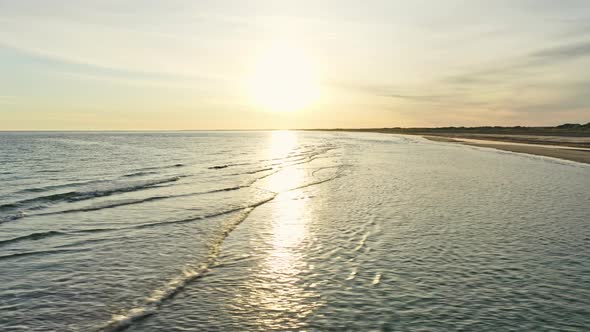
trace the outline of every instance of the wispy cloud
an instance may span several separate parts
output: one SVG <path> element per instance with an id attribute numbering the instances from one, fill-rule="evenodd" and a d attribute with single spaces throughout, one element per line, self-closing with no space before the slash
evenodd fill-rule
<path id="1" fill-rule="evenodd" d="M 414 101 L 419 102 L 438 103 L 442 102 L 447 101 L 451 98 L 455 97 L 457 96 L 449 95 L 414 95 L 392 94 L 387 94 L 386 96 L 399 99 Z"/>
<path id="2" fill-rule="evenodd" d="M 446 82 L 451 83 L 460 84 L 491 83 L 495 80 L 506 80 L 512 78 L 523 77 L 523 72 L 550 66 L 560 65 L 566 62 L 583 58 L 590 57 L 590 40 L 582 40 L 574 43 L 549 47 L 528 53 L 518 58 L 506 59 L 498 64 L 481 69 L 447 77 Z"/>
<path id="3" fill-rule="evenodd" d="M 559 46 L 538 51 L 531 54 L 531 57 L 535 58 L 539 58 L 552 61 L 564 61 L 582 57 L 590 56 L 590 40 L 586 40 L 578 42 Z"/>
<path id="4" fill-rule="evenodd" d="M 256 56 L 273 41 L 293 40 L 308 48 L 317 58 L 319 76 L 329 92 L 321 97 L 326 109 L 345 109 L 360 113 L 370 108 L 385 109 L 388 121 L 396 116 L 390 109 L 418 122 L 424 119 L 507 119 L 536 113 L 558 121 L 563 114 L 582 114 L 590 109 L 590 88 L 587 83 L 590 72 L 590 14 L 587 1 L 519 1 L 452 0 L 429 2 L 426 11 L 423 3 L 377 0 L 340 6 L 336 2 L 303 0 L 293 3 L 270 4 L 267 0 L 196 2 L 188 0 L 154 1 L 94 1 L 56 0 L 48 3 L 31 0 L 0 1 L 0 68 L 11 72 L 0 79 L 3 94 L 19 94 L 18 103 L 33 102 L 35 94 L 73 96 L 88 104 L 100 103 L 107 99 L 136 100 L 145 91 L 156 92 L 166 89 L 157 105 L 175 104 L 175 97 L 181 96 L 195 105 L 205 105 L 205 98 L 215 94 L 215 100 L 235 100 L 239 107 L 250 108 L 245 98 L 236 96 L 248 90 L 242 87 L 257 65 Z M 0 103 L 7 105 L 12 98 L 0 98 Z M 340 118 L 332 113 L 317 118 Z M 61 97 L 60 102 L 73 102 L 71 98 Z M 200 119 L 216 118 L 210 114 Z"/>
<path id="5" fill-rule="evenodd" d="M 376 95 L 390 97 L 398 102 L 392 110 L 400 109 L 399 103 L 415 105 L 415 109 L 442 109 L 462 115 L 458 118 L 468 119 L 472 116 L 483 118 L 500 118 L 506 121 L 523 121 L 527 118 L 547 120 L 553 117 L 558 124 L 565 115 L 584 121 L 590 120 L 590 81 L 586 79 L 590 73 L 588 69 L 590 65 L 590 40 L 584 39 L 578 41 L 547 46 L 514 57 L 500 58 L 492 63 L 478 66 L 472 69 L 449 75 L 412 87 L 408 86 L 400 88 L 399 86 L 383 87 L 373 90 Z"/>
<path id="6" fill-rule="evenodd" d="M 145 84 L 149 83 L 156 84 L 172 84 L 179 85 L 180 83 L 189 84 L 215 84 L 223 80 L 218 78 L 201 76 L 188 73 L 169 73 L 154 71 L 147 69 L 143 70 L 135 69 L 125 69 L 84 62 L 62 57 L 58 55 L 51 54 L 24 49 L 18 49 L 0 44 L 0 49 L 15 54 L 21 59 L 26 60 L 30 67 L 37 66 L 42 70 L 74 77 L 115 81 L 119 81 L 127 83 Z"/>

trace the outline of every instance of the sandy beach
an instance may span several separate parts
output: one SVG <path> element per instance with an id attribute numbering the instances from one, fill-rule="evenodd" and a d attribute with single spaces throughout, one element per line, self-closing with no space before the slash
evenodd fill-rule
<path id="1" fill-rule="evenodd" d="M 433 141 L 453 143 L 497 149 L 519 153 L 523 153 L 544 156 L 590 164 L 590 135 L 586 130 L 568 129 L 553 127 L 532 127 L 528 128 L 502 127 L 495 128 L 487 127 L 477 128 L 362 128 L 356 129 L 316 129 L 320 131 L 372 132 L 387 134 L 396 134 L 420 136 Z"/>
<path id="2" fill-rule="evenodd" d="M 425 138 L 435 141 L 456 143 L 502 150 L 514 152 L 545 156 L 590 164 L 590 138 L 586 137 L 535 136 L 530 135 L 460 135 L 438 136 L 424 135 Z"/>

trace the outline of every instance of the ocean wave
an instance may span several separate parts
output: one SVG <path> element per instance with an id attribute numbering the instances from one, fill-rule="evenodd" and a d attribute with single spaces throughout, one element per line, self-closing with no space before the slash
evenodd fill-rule
<path id="1" fill-rule="evenodd" d="M 82 208 L 65 210 L 45 213 L 32 214 L 31 216 L 51 215 L 72 213 L 81 212 L 89 212 L 119 207 L 122 206 L 133 205 L 138 204 L 164 199 L 175 197 L 173 195 L 171 196 L 154 196 L 142 199 L 137 199 L 121 200 L 113 202 L 107 202 L 103 204 L 96 205 Z"/>
<path id="2" fill-rule="evenodd" d="M 72 233 L 91 233 L 129 229 L 139 229 L 155 227 L 167 225 L 188 223 L 226 215 L 242 211 L 248 212 L 252 209 L 272 200 L 276 197 L 277 193 L 273 193 L 271 197 L 265 199 L 254 203 L 208 214 L 184 219 L 163 221 L 158 222 L 135 225 L 127 227 L 81 230 L 68 233 L 53 231 L 34 233 L 11 239 L 0 241 L 0 246 L 25 240 L 39 240 L 47 237 L 65 235 Z M 119 202 L 102 206 L 91 207 L 46 213 L 35 214 L 32 216 L 59 214 L 77 212 L 83 212 L 92 211 L 126 205 L 135 204 L 161 199 L 212 193 L 237 190 L 249 186 L 238 186 L 234 187 L 222 188 L 204 192 L 177 195 L 163 196 L 158 196 L 150 197 L 145 199 Z M 335 179 L 341 176 L 341 172 L 329 178 L 304 184 L 294 188 L 287 189 L 286 191 L 290 191 L 307 187 L 327 182 Z"/>
<path id="3" fill-rule="evenodd" d="M 99 233 L 103 232 L 121 230 L 126 228 L 105 228 L 101 229 L 94 229 L 82 230 L 67 232 L 62 232 L 53 230 L 44 232 L 38 232 L 5 240 L 0 241 L 0 247 L 11 244 L 23 241 L 35 241 L 51 237 L 59 236 L 83 234 L 88 233 Z M 96 242 L 108 240 L 109 239 L 91 239 L 89 240 L 83 240 L 75 244 Z M 72 246 L 72 244 L 67 244 L 56 247 L 59 248 Z"/>
<path id="4" fill-rule="evenodd" d="M 134 182 L 130 185 L 115 187 L 110 189 L 93 191 L 74 191 L 38 197 L 9 204 L 0 205 L 0 211 L 13 210 L 24 208 L 28 210 L 38 210 L 47 207 L 45 204 L 50 204 L 63 201 L 68 202 L 76 202 L 95 198 L 108 196 L 119 193 L 128 192 L 145 189 L 161 184 L 173 182 L 178 180 L 180 176 L 148 181 Z M 266 167 L 238 174 L 253 174 L 270 171 L 270 173 L 239 186 L 217 189 L 209 191 L 176 195 L 156 196 L 141 199 L 110 202 L 95 206 L 44 213 L 26 213 L 20 210 L 18 213 L 0 218 L 0 223 L 11 221 L 29 216 L 51 215 L 80 212 L 87 212 L 124 206 L 144 203 L 159 200 L 220 192 L 227 191 L 238 190 L 242 188 L 249 187 L 256 182 L 274 174 L 283 168 Z M 302 161 L 297 160 L 283 165 L 285 167 L 293 166 L 310 162 L 319 157 L 319 155 L 334 148 L 327 148 L 320 151 L 309 152 L 307 157 Z M 228 167 L 242 164 L 227 164 L 222 167 Z M 140 174 L 139 173 L 134 173 L 127 175 Z"/>
<path id="5" fill-rule="evenodd" d="M 215 189 L 210 191 L 198 193 L 199 194 L 204 194 L 220 192 L 231 191 L 237 190 L 248 187 L 246 186 L 237 186 L 233 187 L 229 187 L 227 188 Z"/>
<path id="6" fill-rule="evenodd" d="M 277 195 L 273 195 L 272 197 L 240 209 L 245 212 L 241 215 L 232 223 L 228 224 L 219 234 L 215 242 L 210 246 L 206 262 L 202 263 L 199 267 L 195 269 L 188 267 L 182 270 L 182 274 L 166 282 L 163 287 L 155 290 L 145 299 L 143 304 L 121 313 L 113 315 L 111 320 L 103 327 L 98 331 L 105 332 L 115 332 L 124 330 L 134 323 L 156 313 L 158 308 L 167 300 L 171 299 L 183 289 L 191 282 L 200 278 L 211 269 L 210 268 L 215 265 L 220 252 L 221 246 L 229 234 L 240 224 L 244 221 L 255 208 L 274 199 Z"/>
<path id="7" fill-rule="evenodd" d="M 251 171 L 243 173 L 246 174 L 255 174 L 261 172 L 272 170 L 274 169 L 271 167 L 269 168 L 265 168 Z"/>
<path id="8" fill-rule="evenodd" d="M 57 246 L 56 248 L 68 248 L 77 247 L 83 245 L 95 244 L 100 243 L 112 241 L 120 241 L 123 239 L 128 239 L 125 237 L 118 237 L 116 238 L 106 238 L 90 239 L 86 239 L 78 241 Z"/>
<path id="9" fill-rule="evenodd" d="M 75 233 L 95 233 L 104 232 L 121 230 L 123 228 L 98 228 L 94 229 L 90 229 L 71 231 L 70 233 L 74 234 Z"/>
<path id="10" fill-rule="evenodd" d="M 203 220 L 211 218 L 229 214 L 241 211 L 250 207 L 247 206 L 243 207 L 239 207 L 210 214 L 183 219 L 163 221 L 151 223 L 147 223 L 131 226 L 127 228 L 134 228 L 138 229 L 155 227 L 159 226 L 175 224 L 179 224 L 188 223 L 200 220 Z"/>
<path id="11" fill-rule="evenodd" d="M 162 166 L 158 166 L 142 168 L 136 170 L 137 172 L 146 171 L 157 170 L 164 169 L 177 168 L 186 166 L 187 165 L 180 163 L 175 164 Z"/>
<path id="12" fill-rule="evenodd" d="M 138 171 L 140 172 L 136 172 L 124 175 L 121 177 L 127 177 L 125 178 L 131 177 L 135 177 L 149 175 L 157 174 L 157 172 L 153 171 Z"/>
<path id="13" fill-rule="evenodd" d="M 48 237 L 64 235 L 67 233 L 63 233 L 58 231 L 48 231 L 46 232 L 38 232 L 6 240 L 4 240 L 0 241 L 0 246 L 2 246 L 17 242 L 28 240 L 37 240 L 42 239 Z"/>
<path id="14" fill-rule="evenodd" d="M 19 209 L 36 210 L 46 208 L 47 204 L 51 204 L 59 202 L 74 202 L 108 196 L 120 193 L 131 192 L 150 188 L 159 185 L 178 181 L 181 177 L 176 175 L 175 177 L 152 180 L 127 183 L 109 188 L 91 191 L 73 191 L 36 197 L 8 204 L 0 205 L 0 211 Z M 25 216 L 24 212 L 19 211 L 19 213 L 11 216 L 4 217 L 0 222 L 17 219 L 21 218 Z"/>
<path id="15" fill-rule="evenodd" d="M 235 166 L 242 166 L 258 164 L 259 165 L 262 163 L 268 162 L 265 167 L 267 168 L 273 166 L 285 165 L 289 165 L 299 161 L 307 162 L 313 160 L 312 157 L 325 153 L 336 148 L 332 147 L 324 147 L 324 148 L 317 150 L 306 151 L 302 152 L 292 153 L 284 157 L 271 158 L 267 159 L 260 159 L 256 162 L 234 163 L 224 164 L 211 166 L 207 168 L 212 170 L 223 169 Z M 252 174 L 258 171 L 254 171 L 251 173 L 246 172 L 244 173 L 237 173 L 232 175 L 248 174 Z"/>
<path id="16" fill-rule="evenodd" d="M 208 270 L 207 264 L 205 264 L 197 269 L 187 268 L 183 269 L 181 275 L 170 280 L 161 288 L 153 291 L 145 301 L 144 306 L 134 308 L 119 314 L 114 314 L 109 322 L 102 328 L 98 331 L 105 332 L 115 332 L 124 330 L 133 323 L 143 319 L 155 313 L 159 306 L 166 300 L 171 298 L 184 288 L 188 283 L 202 277 Z"/>
<path id="17" fill-rule="evenodd" d="M 33 251 L 17 253 L 5 255 L 0 256 L 0 260 L 13 259 L 23 257 L 43 255 L 47 255 L 63 253 L 77 253 L 81 252 L 90 251 L 90 247 L 85 249 L 59 249 L 49 250 Z"/>
<path id="18" fill-rule="evenodd" d="M 209 169 L 221 169 L 226 168 L 231 166 L 229 165 L 216 165 L 218 166 L 213 166 L 207 168 Z"/>
<path id="19" fill-rule="evenodd" d="M 230 174 L 232 176 L 242 175 L 249 174 L 254 174 L 262 172 L 269 171 L 275 169 L 272 167 L 265 167 L 267 168 L 258 169 L 250 171 L 246 171 L 246 172 Z"/>
<path id="20" fill-rule="evenodd" d="M 87 212 L 118 207 L 128 205 L 132 205 L 144 203 L 154 201 L 166 199 L 186 197 L 208 194 L 213 193 L 231 191 L 238 190 L 245 187 L 243 186 L 236 186 L 232 187 L 210 190 L 211 191 L 196 192 L 183 194 L 172 195 L 156 196 L 149 197 L 142 199 L 137 199 L 123 200 L 112 202 L 107 202 L 101 205 L 93 206 L 77 209 L 66 210 L 43 214 L 43 215 L 54 214 L 70 213 L 77 212 Z"/>
<path id="21" fill-rule="evenodd" d="M 242 166 L 251 165 L 254 163 L 232 163 L 228 164 L 218 165 L 207 167 L 207 169 L 212 169 L 210 170 L 229 168 L 227 167 Z"/>
<path id="22" fill-rule="evenodd" d="M 71 187 L 75 187 L 92 184 L 99 183 L 105 181 L 93 180 L 92 181 L 78 182 L 67 183 L 58 185 L 52 185 L 40 187 L 26 188 L 19 191 L 15 192 L 15 194 L 21 194 L 32 193 L 45 192 L 47 191 L 59 189 Z"/>
<path id="23" fill-rule="evenodd" d="M 15 214 L 6 216 L 0 217 L 0 224 L 11 221 L 23 218 L 27 215 L 22 211 L 20 211 Z"/>
<path id="24" fill-rule="evenodd" d="M 18 206 L 16 203 L 8 203 L 6 204 L 0 205 L 0 211 L 7 210 L 11 210 L 19 207 Z"/>
<path id="25" fill-rule="evenodd" d="M 156 313 L 162 304 L 167 300 L 173 297 L 183 289 L 191 282 L 200 278 L 216 265 L 224 241 L 234 229 L 247 219 L 251 212 L 256 208 L 275 199 L 279 194 L 275 193 L 268 198 L 258 202 L 242 207 L 224 211 L 206 216 L 199 217 L 181 220 L 139 225 L 135 228 L 151 227 L 164 224 L 188 222 L 240 211 L 244 211 L 235 221 L 227 223 L 224 228 L 220 230 L 218 237 L 212 243 L 209 249 L 207 260 L 196 269 L 185 269 L 181 275 L 170 280 L 162 287 L 154 291 L 145 299 L 143 303 L 129 310 L 113 315 L 111 320 L 103 327 L 98 331 L 105 332 L 115 332 L 124 330 L 134 323 Z M 287 190 L 290 191 L 324 183 L 335 179 L 341 176 L 339 172 L 336 176 L 309 183 Z M 373 283 L 378 283 L 378 278 L 376 277 Z"/>
<path id="26" fill-rule="evenodd" d="M 174 195 L 154 196 L 141 199 L 135 199 L 112 201 L 92 206 L 82 208 L 62 210 L 50 212 L 40 213 L 26 214 L 22 212 L 16 215 L 6 217 L 3 219 L 0 218 L 0 223 L 26 217 L 44 216 L 64 214 L 73 213 L 99 211 L 97 210 L 109 209 L 123 206 L 139 204 L 155 201 L 167 199 L 187 197 L 222 192 L 232 191 L 247 187 L 248 186 L 237 186 L 225 188 L 217 189 L 207 191 Z"/>

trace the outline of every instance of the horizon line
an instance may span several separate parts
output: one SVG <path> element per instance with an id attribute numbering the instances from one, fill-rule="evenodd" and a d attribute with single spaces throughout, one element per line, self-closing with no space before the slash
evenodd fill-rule
<path id="1" fill-rule="evenodd" d="M 187 132 L 238 131 L 271 131 L 290 130 L 292 131 L 315 130 L 319 131 L 324 130 L 364 130 L 387 129 L 399 129 L 403 130 L 412 129 L 443 129 L 448 128 L 463 129 L 486 128 L 556 128 L 562 124 L 557 125 L 533 126 L 521 125 L 507 126 L 493 125 L 471 126 L 448 126 L 426 127 L 343 127 L 321 128 L 276 128 L 238 129 L 230 129 L 226 128 L 218 129 L 13 129 L 1 129 L 0 132 L 4 133 L 5 132 Z M 584 125 L 583 121 L 582 123 L 570 123 Z"/>

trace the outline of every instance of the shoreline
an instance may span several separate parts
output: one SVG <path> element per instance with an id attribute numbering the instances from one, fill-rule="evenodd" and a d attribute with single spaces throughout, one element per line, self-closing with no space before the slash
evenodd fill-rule
<path id="1" fill-rule="evenodd" d="M 505 128 L 501 131 L 491 132 L 470 132 L 445 130 L 446 132 L 434 129 L 411 129 L 389 128 L 376 128 L 372 129 L 316 129 L 311 131 L 371 132 L 376 133 L 420 136 L 432 141 L 460 144 L 534 155 L 543 156 L 587 164 L 590 164 L 590 133 L 573 133 L 551 131 L 527 132 L 521 132 Z"/>
<path id="2" fill-rule="evenodd" d="M 514 140 L 507 139 L 505 136 L 501 139 L 492 139 L 495 137 L 489 137 L 485 140 L 454 137 L 434 135 L 419 135 L 425 138 L 432 141 L 461 144 L 480 147 L 490 148 L 512 152 L 543 156 L 583 163 L 590 164 L 590 149 L 586 147 L 584 143 L 569 145 L 566 142 L 552 141 L 548 144 L 539 138 L 539 143 L 534 144 L 528 143 L 522 143 L 522 139 L 517 138 Z M 584 147 L 577 146 L 574 145 L 583 145 Z"/>

